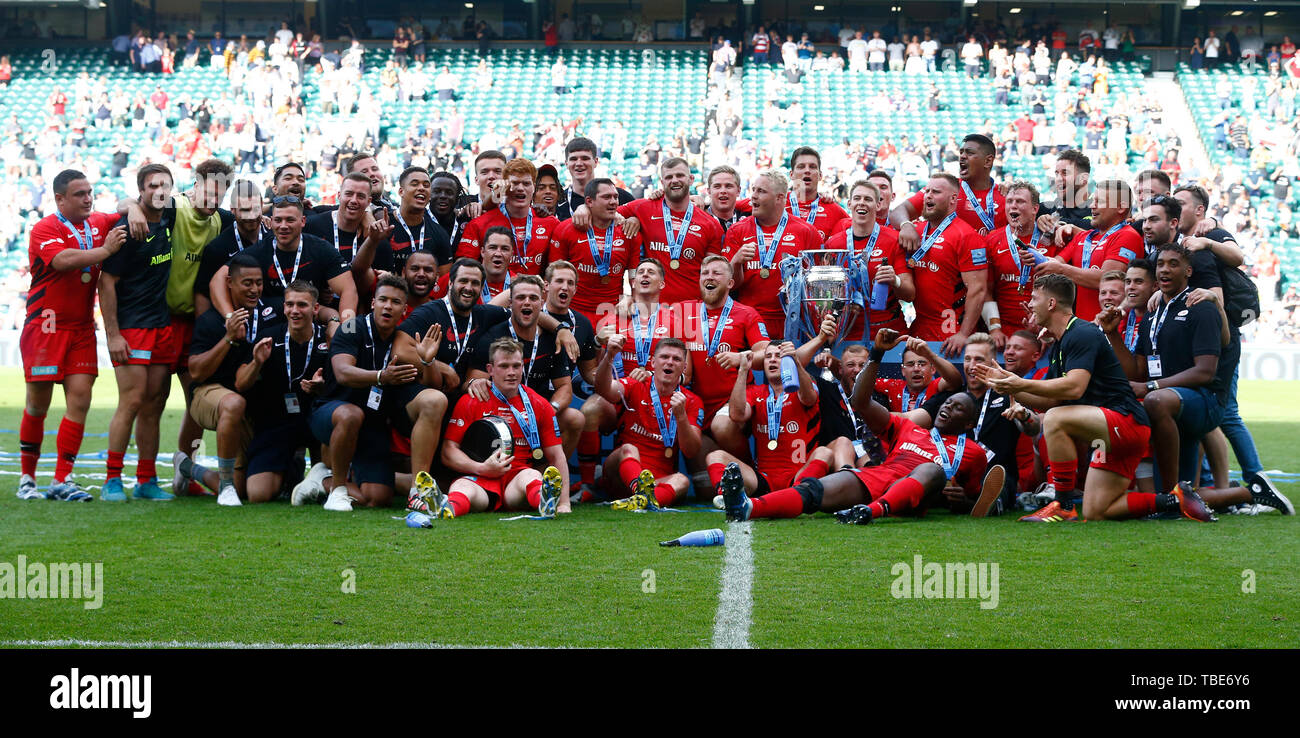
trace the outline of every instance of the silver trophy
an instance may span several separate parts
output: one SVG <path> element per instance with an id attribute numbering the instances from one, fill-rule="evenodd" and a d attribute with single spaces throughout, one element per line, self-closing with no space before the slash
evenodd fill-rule
<path id="1" fill-rule="evenodd" d="M 837 323 L 837 331 L 832 343 L 837 345 L 847 336 L 856 334 L 855 329 L 864 312 L 865 303 L 863 286 L 866 276 L 864 265 L 849 250 L 808 250 L 803 252 L 801 258 L 787 257 L 781 263 L 784 284 L 780 292 L 787 317 L 786 336 L 800 342 L 808 340 L 818 332 L 825 317 L 834 313 Z"/>

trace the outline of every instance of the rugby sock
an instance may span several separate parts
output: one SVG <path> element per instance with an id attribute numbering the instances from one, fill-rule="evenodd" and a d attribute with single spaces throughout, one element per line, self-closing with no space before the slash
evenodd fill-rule
<path id="1" fill-rule="evenodd" d="M 906 477 L 899 480 L 890 487 L 881 498 L 869 504 L 873 517 L 886 517 L 895 511 L 901 512 L 916 508 L 921 502 L 924 496 L 924 487 L 920 480 L 910 477 Z"/>
<path id="2" fill-rule="evenodd" d="M 113 479 L 121 477 L 124 463 L 123 461 L 125 452 L 114 452 L 110 450 L 107 452 L 106 473 L 106 479 Z"/>
<path id="3" fill-rule="evenodd" d="M 671 484 L 661 483 L 654 486 L 654 495 L 657 501 L 660 506 L 670 506 L 676 498 L 676 493 Z"/>
<path id="4" fill-rule="evenodd" d="M 454 512 L 457 517 L 470 513 L 470 502 L 468 498 L 464 493 L 457 491 L 453 491 L 448 494 L 448 499 L 453 508 Z"/>
<path id="5" fill-rule="evenodd" d="M 542 485 L 542 481 L 538 479 L 530 482 L 526 486 L 526 498 L 530 506 L 536 508 L 540 501 L 540 492 Z"/>
<path id="6" fill-rule="evenodd" d="M 204 466 L 195 462 L 189 456 L 183 456 L 179 464 L 182 474 L 192 480 L 202 482 L 211 471 Z"/>
<path id="7" fill-rule="evenodd" d="M 1054 461 L 1049 461 L 1050 472 L 1048 477 L 1056 491 L 1056 500 L 1062 509 L 1071 510 L 1075 503 L 1075 491 L 1077 468 L 1077 461 Z"/>
<path id="8" fill-rule="evenodd" d="M 24 411 L 21 418 L 19 431 L 21 466 L 21 473 L 34 477 L 36 470 L 43 438 L 45 416 L 33 416 Z"/>
<path id="9" fill-rule="evenodd" d="M 643 468 L 639 460 L 631 457 L 626 457 L 618 464 L 618 470 L 619 476 L 626 487 L 631 488 L 637 480 Z"/>
<path id="10" fill-rule="evenodd" d="M 233 486 L 233 476 L 235 464 L 235 459 L 218 457 L 218 473 L 220 481 L 220 487 Z"/>
<path id="11" fill-rule="evenodd" d="M 137 481 L 142 484 L 150 481 L 156 478 L 156 460 L 152 458 L 140 458 L 137 462 Z"/>
<path id="12" fill-rule="evenodd" d="M 596 431 L 584 431 L 580 434 L 577 449 L 577 453 L 580 478 L 580 484 L 595 485 L 595 469 L 598 462 L 601 445 L 600 434 Z"/>
<path id="13" fill-rule="evenodd" d="M 1129 493 L 1125 497 L 1130 514 L 1135 517 L 1143 517 L 1157 512 L 1157 495 L 1154 493 Z"/>
<path id="14" fill-rule="evenodd" d="M 716 489 L 721 480 L 725 470 L 725 464 L 715 463 L 708 465 L 708 474 L 712 485 Z"/>
<path id="15" fill-rule="evenodd" d="M 54 479 L 56 483 L 64 482 L 71 472 L 83 440 L 84 430 L 84 424 L 73 422 L 65 417 L 61 422 L 56 439 L 57 458 Z"/>
<path id="16" fill-rule="evenodd" d="M 827 475 L 829 467 L 826 462 L 819 459 L 814 459 L 807 464 L 802 472 L 801 472 L 794 478 L 793 482 L 797 483 L 805 479 L 812 478 L 819 479 Z"/>
<path id="17" fill-rule="evenodd" d="M 758 497 L 751 498 L 752 508 L 749 518 L 792 518 L 799 517 L 803 512 L 804 503 L 802 496 L 798 490 L 793 488 L 787 488 Z"/>

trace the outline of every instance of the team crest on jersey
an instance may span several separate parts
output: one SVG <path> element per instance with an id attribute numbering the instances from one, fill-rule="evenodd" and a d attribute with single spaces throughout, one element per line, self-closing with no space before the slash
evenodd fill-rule
<path id="1" fill-rule="evenodd" d="M 698 224 L 691 224 L 689 227 L 689 231 L 695 233 L 699 232 L 701 228 Z"/>
<path id="2" fill-rule="evenodd" d="M 539 227 L 535 229 L 535 234 L 538 235 L 543 235 L 547 232 L 546 231 L 545 227 Z"/>
<path id="3" fill-rule="evenodd" d="M 666 334 L 669 330 L 669 326 L 657 326 L 655 332 L 657 334 Z"/>
<path id="4" fill-rule="evenodd" d="M 792 421 L 785 424 L 785 432 L 790 433 L 797 433 L 799 429 L 798 425 Z"/>
<path id="5" fill-rule="evenodd" d="M 719 344 L 718 349 L 717 349 L 719 353 L 728 352 L 732 350 L 731 346 L 727 343 L 724 342 Z"/>
<path id="6" fill-rule="evenodd" d="M 463 418 L 457 418 L 452 418 L 450 422 L 459 426 L 464 426 L 465 422 Z"/>
<path id="7" fill-rule="evenodd" d="M 617 247 L 621 246 L 625 243 L 624 239 L 615 239 L 613 242 L 613 246 Z"/>
<path id="8" fill-rule="evenodd" d="M 870 255 L 872 257 L 877 257 L 883 255 L 883 250 L 878 248 L 872 251 Z"/>
<path id="9" fill-rule="evenodd" d="M 262 309 L 262 316 L 267 317 L 273 314 L 274 308 L 269 306 Z"/>
<path id="10" fill-rule="evenodd" d="M 687 259 L 694 259 L 696 254 L 694 248 L 685 248 L 682 253 L 683 257 Z"/>
<path id="11" fill-rule="evenodd" d="M 794 240 L 795 238 L 794 234 L 786 234 L 782 236 L 782 241 L 789 242 Z"/>
<path id="12" fill-rule="evenodd" d="M 329 344 L 326 342 L 322 342 L 317 344 L 317 350 L 325 351 L 329 349 Z"/>
<path id="13" fill-rule="evenodd" d="M 929 262 L 928 267 L 931 272 L 938 272 L 939 268 L 938 264 L 934 262 Z"/>

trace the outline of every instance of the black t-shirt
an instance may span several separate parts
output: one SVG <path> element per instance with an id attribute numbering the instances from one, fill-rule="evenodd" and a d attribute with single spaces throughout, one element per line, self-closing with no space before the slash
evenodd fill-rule
<path id="1" fill-rule="evenodd" d="M 719 223 L 722 227 L 724 233 L 731 227 L 743 219 L 752 215 L 752 211 L 742 211 L 737 207 L 730 218 L 725 220 L 716 214 L 709 208 L 708 211 Z"/>
<path id="2" fill-rule="evenodd" d="M 509 319 L 509 311 L 499 306 L 474 304 L 468 317 L 456 316 L 454 326 L 445 300 L 434 300 L 417 307 L 397 328 L 412 337 L 425 335 L 431 326 L 436 323 L 442 327 L 442 336 L 436 360 L 452 366 L 463 379 L 473 364 L 474 346 L 485 331 Z"/>
<path id="3" fill-rule="evenodd" d="M 572 330 L 579 347 L 579 354 L 578 363 L 594 360 L 599 355 L 599 346 L 596 340 L 594 328 L 587 317 L 571 309 L 565 313 L 559 313 L 547 311 L 549 315 L 562 323 L 569 323 L 573 326 Z M 570 360 L 569 367 L 571 375 L 575 363 Z"/>
<path id="4" fill-rule="evenodd" d="M 573 211 L 585 204 L 585 197 L 573 192 L 571 188 L 566 188 L 562 191 L 564 195 L 557 204 L 555 216 L 559 221 L 571 220 Z M 636 199 L 632 193 L 622 188 L 617 188 L 620 206 L 631 202 Z"/>
<path id="5" fill-rule="evenodd" d="M 427 251 L 434 254 L 439 266 L 452 263 L 454 251 L 450 236 L 443 227 L 426 212 L 423 215 L 423 226 L 410 227 L 401 218 L 399 208 L 393 208 L 388 217 L 394 228 L 386 243 L 380 246 L 377 253 L 385 251 L 385 245 L 390 254 L 392 272 L 400 273 L 413 249 L 412 244 L 415 243 L 414 250 Z"/>
<path id="6" fill-rule="evenodd" d="M 1068 405 L 1090 405 L 1109 409 L 1132 417 L 1142 425 L 1149 425 L 1150 421 L 1142 405 L 1138 402 L 1127 377 L 1107 338 L 1095 324 L 1073 317 L 1060 339 L 1053 344 L 1049 356 L 1048 378 L 1064 377 L 1070 370 L 1083 369 L 1091 373 L 1089 384 L 1080 398 L 1062 402 Z"/>
<path id="7" fill-rule="evenodd" d="M 1211 249 L 1205 248 L 1191 253 L 1191 260 L 1193 271 L 1189 281 L 1189 286 L 1193 289 L 1223 288 L 1223 281 L 1221 271 L 1223 267 L 1221 262 Z M 1235 238 L 1231 233 L 1221 228 L 1215 228 L 1205 234 L 1206 238 L 1212 241 L 1222 243 L 1236 243 Z"/>
<path id="8" fill-rule="evenodd" d="M 861 419 L 857 418 L 857 427 L 854 422 L 856 415 L 851 413 L 845 401 L 845 397 L 851 397 L 851 392 L 842 389 L 838 381 L 830 370 L 825 368 L 809 367 L 810 375 L 816 380 L 819 398 L 819 410 L 821 417 L 818 442 L 824 446 L 837 438 L 846 437 L 852 440 L 858 439 L 863 426 Z"/>
<path id="9" fill-rule="evenodd" d="M 1011 480 L 1018 480 L 1018 466 L 1016 458 L 1017 445 L 1022 434 L 1014 421 L 1003 417 L 1002 413 L 1009 407 L 1008 398 L 989 389 L 978 402 L 976 413 L 977 427 L 968 434 L 995 455 L 989 463 L 1002 465 Z M 968 387 L 962 390 L 970 392 Z"/>
<path id="10" fill-rule="evenodd" d="M 332 360 L 334 356 L 345 354 L 355 357 L 355 367 L 373 372 L 382 370 L 391 357 L 392 335 L 385 341 L 374 325 L 372 315 L 368 313 L 344 321 L 335 332 L 329 351 L 329 359 L 324 366 L 325 387 L 317 399 L 317 405 L 334 400 L 343 400 L 364 408 L 370 413 L 367 403 L 370 387 L 353 388 L 340 384 L 335 377 Z"/>
<path id="11" fill-rule="evenodd" d="M 1206 300 L 1190 307 L 1185 304 L 1186 295 L 1180 295 L 1171 302 L 1167 310 L 1148 311 L 1139 328 L 1139 340 L 1136 352 L 1141 357 L 1159 356 L 1161 367 L 1160 375 L 1150 375 L 1150 379 L 1170 377 L 1193 367 L 1197 356 L 1214 355 L 1220 359 L 1215 378 L 1205 387 L 1221 398 L 1227 387 L 1223 374 L 1225 367 L 1221 342 L 1221 326 L 1218 308 Z M 1160 329 L 1153 343 L 1151 331 L 1157 317 L 1163 317 Z M 1232 369 L 1227 366 L 1227 379 L 1231 379 Z"/>
<path id="12" fill-rule="evenodd" d="M 523 360 L 527 386 L 549 400 L 555 389 L 554 380 L 569 377 L 571 372 L 567 355 L 557 346 L 555 334 L 538 328 L 535 342 L 516 338 L 523 346 Z M 507 320 L 486 330 L 474 344 L 471 366 L 486 372 L 491 342 L 503 337 L 513 337 L 511 321 Z"/>
<path id="13" fill-rule="evenodd" d="M 216 371 L 199 385 L 216 383 L 234 391 L 236 373 L 240 366 L 252 360 L 252 345 L 262 337 L 275 334 L 278 328 L 282 336 L 283 324 L 278 316 L 270 307 L 260 303 L 248 323 L 245 338 L 229 348 Z M 191 357 L 206 353 L 214 347 L 226 341 L 226 323 L 224 317 L 213 307 L 197 318 L 190 350 Z"/>
<path id="14" fill-rule="evenodd" d="M 247 252 L 256 259 L 262 268 L 264 277 L 262 300 L 280 314 L 286 285 L 297 279 L 312 283 L 323 295 L 329 291 L 329 280 L 342 274 L 349 273 L 350 266 L 333 246 L 318 237 L 303 233 L 301 237 L 301 257 L 297 256 L 298 251 L 284 251 L 277 248 L 274 238 L 265 239 L 256 246 L 246 248 Z"/>
<path id="15" fill-rule="evenodd" d="M 360 244 L 357 240 L 357 234 L 339 226 L 337 232 L 337 241 L 335 235 L 335 212 L 317 214 L 307 218 L 303 232 L 318 237 L 334 246 L 346 262 L 351 263 L 355 256 L 356 249 Z M 390 242 L 386 240 L 377 244 L 372 262 L 373 269 L 393 272 L 393 256 Z"/>
<path id="16" fill-rule="evenodd" d="M 289 419 L 285 398 L 290 390 L 290 379 L 285 366 L 285 345 L 287 322 L 282 321 L 272 326 L 265 327 L 261 336 L 273 338 L 272 353 L 263 365 L 257 382 L 250 394 L 249 413 L 256 427 L 275 427 L 285 424 Z M 290 367 L 292 371 L 292 390 L 297 398 L 299 410 L 297 417 L 304 420 L 311 409 L 313 398 L 302 390 L 300 380 L 309 379 L 328 363 L 330 346 L 325 327 L 313 324 L 313 337 L 303 344 L 289 339 Z"/>
<path id="17" fill-rule="evenodd" d="M 233 256 L 244 248 L 255 246 L 258 242 L 244 242 L 234 226 L 225 228 L 204 247 L 195 284 L 195 293 L 210 297 L 209 283 L 218 270 L 227 264 Z M 270 238 L 269 234 L 260 236 L 264 241 Z"/>
<path id="18" fill-rule="evenodd" d="M 169 210 L 157 223 L 150 224 L 149 233 L 143 241 L 128 237 L 121 249 L 103 262 L 103 272 L 119 277 L 116 286 L 118 328 L 123 329 L 144 329 L 161 328 L 170 325 L 170 312 L 166 299 L 166 288 L 170 273 L 172 251 Z M 116 225 L 125 225 L 128 221 L 124 215 Z"/>
<path id="19" fill-rule="evenodd" d="M 1087 207 L 1065 207 L 1059 204 L 1052 207 L 1040 204 L 1037 216 L 1052 214 L 1058 215 L 1061 223 L 1072 225 L 1086 230 L 1091 228 L 1091 209 Z"/>

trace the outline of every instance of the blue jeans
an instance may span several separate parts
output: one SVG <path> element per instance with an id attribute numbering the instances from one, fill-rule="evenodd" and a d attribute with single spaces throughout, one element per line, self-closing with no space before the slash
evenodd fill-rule
<path id="1" fill-rule="evenodd" d="M 1221 420 L 1220 426 L 1232 447 L 1243 474 L 1252 475 L 1262 471 L 1262 464 L 1252 437 L 1239 413 L 1237 395 L 1239 367 L 1234 373 L 1229 390 L 1226 407 Z"/>

